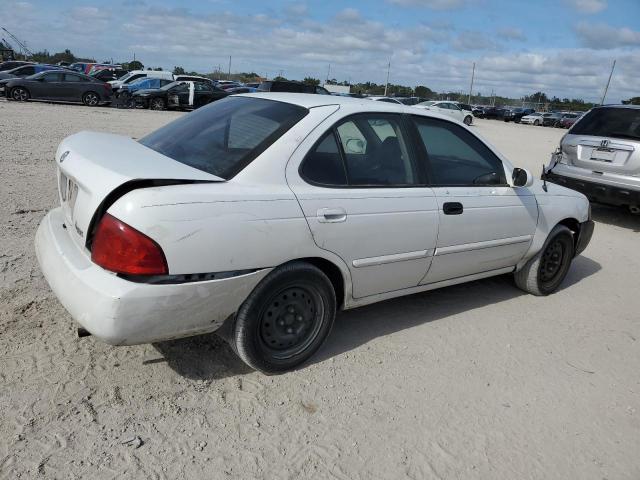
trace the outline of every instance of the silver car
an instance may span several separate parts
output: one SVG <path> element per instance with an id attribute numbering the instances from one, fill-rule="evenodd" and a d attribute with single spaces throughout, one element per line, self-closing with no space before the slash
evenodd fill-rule
<path id="1" fill-rule="evenodd" d="M 560 150 L 554 157 L 544 175 L 547 180 L 584 193 L 589 199 L 595 202 L 628 207 L 632 214 L 640 214 L 640 106 L 628 105 L 609 105 L 592 109 L 575 123 L 560 142 Z"/>

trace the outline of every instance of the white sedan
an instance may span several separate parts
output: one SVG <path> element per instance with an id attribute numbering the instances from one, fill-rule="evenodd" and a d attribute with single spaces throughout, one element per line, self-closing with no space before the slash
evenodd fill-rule
<path id="1" fill-rule="evenodd" d="M 524 124 L 528 124 L 538 126 L 543 124 L 543 118 L 545 114 L 542 112 L 534 112 L 521 118 L 520 122 Z"/>
<path id="2" fill-rule="evenodd" d="M 111 344 L 127 345 L 159 341 L 221 329 L 244 362 L 268 374 L 289 370 L 307 360 L 321 345 L 331 329 L 337 311 L 495 275 L 514 273 L 516 285 L 534 295 L 546 295 L 560 287 L 573 259 L 587 246 L 593 229 L 588 201 L 582 194 L 553 184 L 543 185 L 526 170 L 516 168 L 464 125 L 425 109 L 333 96 L 281 93 L 232 96 L 190 113 L 137 141 L 113 134 L 82 132 L 64 139 L 56 153 L 60 206 L 47 214 L 36 232 L 36 250 L 41 269 L 55 294 L 85 332 Z"/>
<path id="3" fill-rule="evenodd" d="M 457 103 L 448 101 L 427 101 L 416 104 L 415 107 L 430 110 L 442 115 L 450 117 L 467 125 L 471 125 L 473 119 L 473 115 L 471 111 L 463 110 Z"/>

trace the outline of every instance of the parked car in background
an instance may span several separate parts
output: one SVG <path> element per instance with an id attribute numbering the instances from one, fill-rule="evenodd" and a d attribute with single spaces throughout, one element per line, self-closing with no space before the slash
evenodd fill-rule
<path id="1" fill-rule="evenodd" d="M 151 78 L 145 77 L 124 85 L 121 87 L 120 92 L 121 95 L 126 92 L 131 94 L 139 90 L 148 89 L 157 89 L 174 82 L 175 81 L 167 79 L 161 78 Z"/>
<path id="2" fill-rule="evenodd" d="M 213 85 L 217 84 L 211 79 L 206 77 L 192 75 L 188 75 L 184 74 L 185 75 L 174 75 L 174 81 L 188 81 L 206 83 Z"/>
<path id="3" fill-rule="evenodd" d="M 245 86 L 241 87 L 228 88 L 225 91 L 231 94 L 248 93 L 253 93 L 258 92 L 258 89 L 252 87 Z"/>
<path id="4" fill-rule="evenodd" d="M 260 84 L 258 88 L 259 92 L 280 92 L 303 93 L 313 93 L 317 94 L 330 95 L 330 92 L 323 87 L 310 85 L 301 82 L 289 81 L 265 81 Z"/>
<path id="5" fill-rule="evenodd" d="M 135 70 L 128 73 L 122 77 L 117 80 L 107 82 L 111 85 L 114 93 L 118 94 L 118 91 L 122 85 L 125 85 L 131 83 L 136 80 L 143 78 L 158 78 L 170 80 L 174 81 L 174 77 L 171 72 L 163 71 L 141 70 Z"/>
<path id="6" fill-rule="evenodd" d="M 14 69 L 15 68 L 25 65 L 29 65 L 34 63 L 35 62 L 22 61 L 8 60 L 10 61 L 5 61 L 1 63 L 0 64 L 0 72 Z"/>
<path id="7" fill-rule="evenodd" d="M 419 103 L 421 103 L 428 100 L 426 98 L 418 97 L 393 97 L 395 98 L 405 105 L 413 106 Z"/>
<path id="8" fill-rule="evenodd" d="M 553 158 L 544 176 L 547 180 L 584 193 L 591 201 L 628 207 L 631 213 L 640 215 L 640 105 L 609 105 L 594 108 L 582 116 L 561 139 L 559 154 Z"/>
<path id="9" fill-rule="evenodd" d="M 477 105 L 473 106 L 472 107 L 472 113 L 474 117 L 478 117 L 479 118 L 481 117 L 484 110 L 485 106 Z"/>
<path id="10" fill-rule="evenodd" d="M 220 88 L 225 90 L 228 88 L 236 88 L 242 86 L 243 86 L 240 82 L 229 80 L 213 80 L 216 85 Z"/>
<path id="11" fill-rule="evenodd" d="M 83 74 L 66 70 L 58 70 L 56 71 L 47 71 L 30 76 L 23 79 L 19 78 L 8 80 L 5 86 L 6 97 L 16 101 L 39 100 L 45 100 L 71 102 L 80 102 L 88 106 L 96 106 L 102 103 L 111 102 L 112 92 L 109 84 Z"/>
<path id="12" fill-rule="evenodd" d="M 480 118 L 489 119 L 502 119 L 504 115 L 505 109 L 501 107 L 489 106 L 491 107 L 484 107 L 479 115 Z"/>
<path id="13" fill-rule="evenodd" d="M 561 118 L 558 125 L 556 126 L 563 128 L 570 128 L 576 121 L 581 115 L 577 113 L 565 113 Z"/>
<path id="14" fill-rule="evenodd" d="M 402 105 L 403 103 L 399 100 L 395 98 L 391 97 L 381 96 L 370 96 L 366 97 L 368 100 L 385 102 L 388 103 L 398 104 Z"/>
<path id="15" fill-rule="evenodd" d="M 415 107 L 434 111 L 442 115 L 448 116 L 466 124 L 467 125 L 471 125 L 473 120 L 472 112 L 463 110 L 459 106 L 458 104 L 450 101 L 427 101 L 415 105 Z"/>
<path id="16" fill-rule="evenodd" d="M 90 73 L 92 67 L 98 63 L 92 62 L 94 63 L 88 62 L 76 62 L 71 64 L 68 68 L 76 71 L 81 73 L 88 74 Z"/>
<path id="17" fill-rule="evenodd" d="M 542 125 L 544 115 L 549 115 L 543 112 L 535 112 L 529 114 L 522 117 L 521 118 L 520 122 L 524 124 L 528 124 L 537 126 Z"/>
<path id="18" fill-rule="evenodd" d="M 338 97 L 324 98 L 314 95 L 257 93 L 231 96 L 178 119 L 139 140 L 106 133 L 80 132 L 63 140 L 55 155 L 61 206 L 46 214 L 37 231 L 35 240 L 38 263 L 54 293 L 74 319 L 97 339 L 116 345 L 147 343 L 221 330 L 239 356 L 254 369 L 275 374 L 296 368 L 318 351 L 331 330 L 336 312 L 440 287 L 511 273 L 520 289 L 542 297 L 558 290 L 576 257 L 588 246 L 593 228 L 587 199 L 580 193 L 550 183 L 546 189 L 527 171 L 514 166 L 465 126 L 423 109 Z"/>
<path id="19" fill-rule="evenodd" d="M 560 126 L 560 122 L 564 114 L 559 112 L 551 112 L 544 115 L 542 119 L 542 125 L 545 126 L 557 127 Z"/>
<path id="20" fill-rule="evenodd" d="M 516 123 L 520 123 L 522 117 L 535 113 L 535 110 L 530 108 L 506 108 L 503 115 L 503 120 L 506 122 L 513 121 Z"/>
<path id="21" fill-rule="evenodd" d="M 473 108 L 471 105 L 455 101 L 450 102 L 453 103 L 457 105 L 462 110 L 471 113 L 473 116 Z"/>
<path id="22" fill-rule="evenodd" d="M 564 117 L 561 121 L 561 126 L 564 128 L 569 128 L 575 124 L 581 117 L 585 115 L 585 112 L 578 112 L 580 113 L 576 113 L 574 117 Z"/>
<path id="23" fill-rule="evenodd" d="M 0 72 L 0 80 L 19 77 L 22 78 L 38 73 L 49 70 L 60 70 L 60 67 L 54 65 L 42 64 L 28 64 L 26 65 L 22 65 L 10 70 Z"/>
<path id="24" fill-rule="evenodd" d="M 107 82 L 120 79 L 129 72 L 125 69 L 119 68 L 105 68 L 92 72 L 91 75 L 95 78 Z"/>
<path id="25" fill-rule="evenodd" d="M 173 82 L 160 88 L 150 89 L 141 89 L 132 94 L 132 98 L 136 103 L 136 105 L 155 110 L 176 109 L 195 109 L 230 95 L 228 91 L 223 90 L 207 82 L 189 82 Z"/>
<path id="26" fill-rule="evenodd" d="M 250 83 L 245 83 L 245 86 L 250 88 L 254 88 L 257 89 L 259 87 L 260 83 L 261 82 L 252 82 Z"/>

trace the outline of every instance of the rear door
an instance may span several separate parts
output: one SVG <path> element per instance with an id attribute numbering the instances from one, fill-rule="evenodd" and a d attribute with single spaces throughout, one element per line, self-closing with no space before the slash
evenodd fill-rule
<path id="1" fill-rule="evenodd" d="M 528 188 L 513 188 L 507 184 L 505 170 L 501 161 L 485 144 L 463 127 L 448 121 L 414 115 L 414 121 L 432 187 L 436 197 L 439 219 L 439 231 L 435 254 L 430 270 L 421 283 L 432 283 L 512 267 L 522 258 L 528 249 L 537 225 L 538 212 L 536 198 Z"/>
<path id="2" fill-rule="evenodd" d="M 86 86 L 89 82 L 82 76 L 72 73 L 64 73 L 63 80 L 59 91 L 62 98 L 69 101 L 81 101 Z"/>
<path id="3" fill-rule="evenodd" d="M 400 114 L 367 113 L 350 116 L 318 132 L 321 137 L 312 145 L 303 144 L 288 164 L 287 179 L 298 199 L 317 245 L 340 256 L 348 266 L 352 277 L 353 296 L 358 298 L 417 286 L 429 268 L 436 242 L 438 227 L 437 205 L 432 189 L 425 185 L 405 126 L 405 120 Z"/>

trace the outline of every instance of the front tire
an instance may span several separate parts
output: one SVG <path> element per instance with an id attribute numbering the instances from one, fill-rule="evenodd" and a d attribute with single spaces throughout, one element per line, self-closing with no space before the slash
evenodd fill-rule
<path id="1" fill-rule="evenodd" d="M 98 105 L 100 101 L 100 97 L 94 92 L 86 92 L 82 97 L 82 101 L 84 105 L 88 106 L 93 107 Z"/>
<path id="2" fill-rule="evenodd" d="M 164 99 L 160 98 L 152 98 L 149 102 L 149 109 L 154 110 L 165 110 L 166 108 L 166 104 Z"/>
<path id="3" fill-rule="evenodd" d="M 336 312 L 336 296 L 331 282 L 321 270 L 310 264 L 303 262 L 293 262 L 277 268 L 263 279 L 244 302 L 237 313 L 231 339 L 232 346 L 241 359 L 251 367 L 267 374 L 276 374 L 294 369 L 309 359 L 321 346 L 327 337 L 333 325 Z"/>
<path id="4" fill-rule="evenodd" d="M 533 124 L 535 125 L 533 126 L 539 126 L 540 124 L 539 120 L 535 120 Z"/>
<path id="5" fill-rule="evenodd" d="M 514 273 L 515 284 L 521 289 L 536 296 L 546 296 L 556 291 L 565 278 L 574 255 L 574 242 L 572 233 L 566 226 L 557 225 L 551 232 L 541 250 L 525 264 L 522 269 Z"/>
<path id="6" fill-rule="evenodd" d="M 28 90 L 22 87 L 16 87 L 12 89 L 11 94 L 11 98 L 16 101 L 20 101 L 25 102 L 29 100 L 30 98 L 30 94 Z"/>

